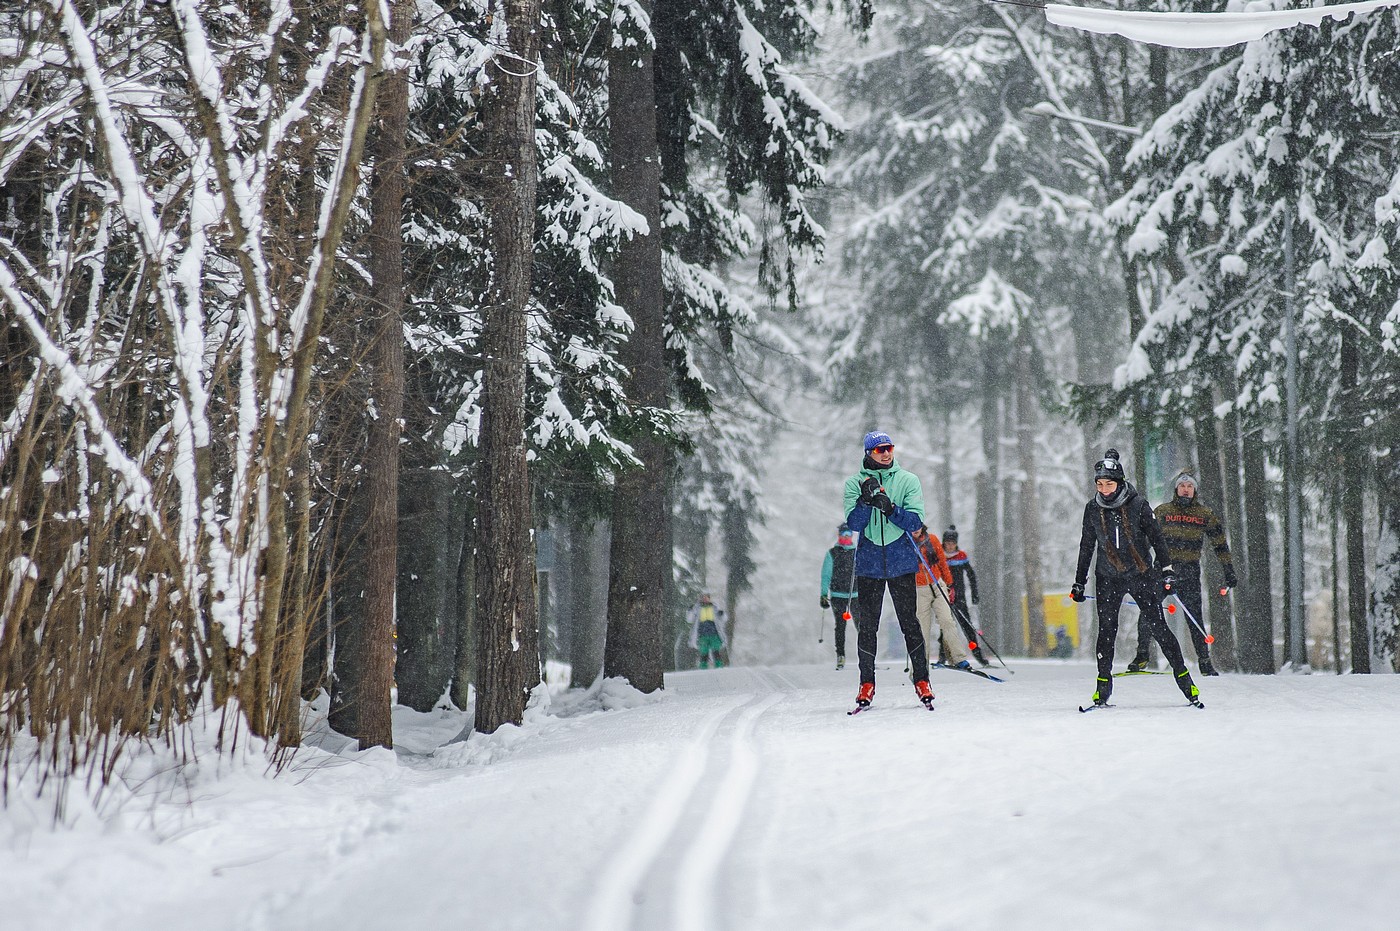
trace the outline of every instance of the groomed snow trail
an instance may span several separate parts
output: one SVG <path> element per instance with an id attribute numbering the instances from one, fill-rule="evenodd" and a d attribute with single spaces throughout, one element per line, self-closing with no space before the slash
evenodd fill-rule
<path id="1" fill-rule="evenodd" d="M 761 670 L 749 670 L 759 691 L 735 708 L 722 708 L 707 717 L 696 738 L 685 749 L 634 833 L 602 878 L 585 926 L 588 931 L 619 931 L 639 925 L 668 926 L 683 931 L 704 931 L 716 927 L 713 895 L 724 856 L 736 830 L 758 768 L 758 759 L 751 742 L 756 719 L 783 698 Z M 719 730 L 727 721 L 732 732 L 727 748 L 727 761 L 711 767 Z M 713 768 L 723 768 L 722 776 L 706 778 Z M 674 902 L 669 923 L 663 905 Z M 648 892 L 658 886 L 668 891 L 664 896 Z M 633 915 L 643 909 L 646 917 Z M 676 849 L 685 851 L 678 859 Z"/>
<path id="2" fill-rule="evenodd" d="M 1314 675 L 1201 679 L 1204 711 L 1187 707 L 1168 676 L 1116 679 L 1113 711 L 1079 715 L 1094 683 L 1090 664 L 1012 661 L 1017 672 L 1005 685 L 935 669 L 936 713 L 921 708 L 899 662 L 881 665 L 871 712 L 848 718 L 859 675 L 824 665 L 704 670 L 669 675 L 663 700 L 555 719 L 426 754 L 461 723 L 446 713 L 402 720 L 401 745 L 418 751 L 307 754 L 275 781 L 254 766 L 200 779 L 180 796 L 140 797 L 55 834 L 21 799 L 0 815 L 0 893 L 6 927 L 121 931 L 170 926 L 195 931 L 342 931 L 360 928 L 684 931 L 911 929 L 1268 929 L 1393 927 L 1392 883 L 1399 867 L 1400 677 Z"/>

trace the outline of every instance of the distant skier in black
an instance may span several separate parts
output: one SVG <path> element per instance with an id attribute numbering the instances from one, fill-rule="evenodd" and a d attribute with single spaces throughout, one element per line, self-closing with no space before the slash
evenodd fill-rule
<path id="1" fill-rule="evenodd" d="M 951 607 L 967 642 L 978 644 L 971 652 L 984 668 L 990 665 L 984 654 L 975 628 L 972 622 L 969 604 L 978 605 L 977 576 L 967 553 L 958 546 L 959 535 L 956 526 L 951 524 L 942 534 L 942 544 L 953 579 L 951 595 Z"/>
<path id="2" fill-rule="evenodd" d="M 823 609 L 830 608 L 834 614 L 836 661 L 836 670 L 844 668 L 847 619 L 856 620 L 857 590 L 855 579 L 855 560 L 856 548 L 855 533 L 844 523 L 839 526 L 837 543 L 828 550 L 824 559 L 821 575 L 820 605 Z"/>
<path id="3" fill-rule="evenodd" d="M 1214 511 L 1200 502 L 1197 493 L 1198 485 L 1195 476 L 1189 470 L 1181 470 L 1173 481 L 1175 499 L 1157 506 L 1155 515 L 1166 540 L 1172 565 L 1176 568 L 1178 579 L 1174 593 L 1195 620 L 1187 619 L 1186 625 L 1194 645 L 1200 672 L 1204 676 L 1217 676 L 1205 638 L 1201 580 L 1201 561 L 1204 538 L 1209 537 L 1222 569 L 1225 587 L 1234 588 L 1238 584 L 1222 523 Z M 1147 626 L 1139 616 L 1137 654 L 1128 667 L 1129 671 L 1145 671 L 1149 660 Z"/>
<path id="4" fill-rule="evenodd" d="M 1199 692 L 1186 667 L 1179 644 L 1167 626 L 1162 609 L 1161 596 L 1176 583 L 1168 547 L 1149 503 L 1128 483 L 1116 449 L 1109 449 L 1095 467 L 1095 496 L 1085 505 L 1077 570 L 1070 597 L 1078 603 L 1086 600 L 1084 590 L 1091 559 L 1095 564 L 1096 608 L 1098 627 L 1096 650 L 1098 668 L 1093 705 L 1106 705 L 1112 691 L 1112 667 L 1121 602 L 1130 593 L 1149 622 L 1151 635 L 1156 639 L 1173 670 L 1177 685 L 1189 702 L 1198 702 Z M 1156 567 L 1149 559 L 1149 548 L 1156 553 Z"/>

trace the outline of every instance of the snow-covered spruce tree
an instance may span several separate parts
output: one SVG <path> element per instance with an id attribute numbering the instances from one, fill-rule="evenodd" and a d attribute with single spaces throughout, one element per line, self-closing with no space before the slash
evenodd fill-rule
<path id="1" fill-rule="evenodd" d="M 24 723 L 39 738 L 58 735 L 76 752 L 45 756 L 60 771 L 79 766 L 106 734 L 170 734 L 209 693 L 217 704 L 234 697 L 248 727 L 285 745 L 298 740 L 300 658 L 294 646 L 307 600 L 288 570 L 289 483 L 308 428 L 305 403 L 385 41 L 378 6 L 343 23 L 339 7 L 220 4 L 216 16 L 194 1 L 129 3 L 89 18 L 69 0 L 51 0 L 3 15 L 0 185 L 24 192 L 10 204 L 0 247 L 0 285 L 8 331 L 0 473 L 7 597 L 4 650 L 5 735 Z"/>
<path id="2" fill-rule="evenodd" d="M 451 682 L 454 700 L 465 707 L 475 654 L 468 629 L 471 572 L 459 583 L 458 567 L 473 545 L 464 528 L 477 508 L 473 481 L 481 406 L 481 315 L 494 264 L 487 231 L 493 199 L 488 196 L 486 137 L 478 112 L 494 50 L 484 9 L 475 3 L 421 3 L 413 54 L 409 179 L 405 228 L 408 296 L 404 471 L 401 477 L 398 668 L 399 700 L 426 711 Z M 586 41 L 596 21 L 567 29 L 546 20 L 536 99 L 538 184 L 531 300 L 527 307 L 526 425 L 523 436 L 531 463 L 530 489 L 547 506 L 567 489 L 601 486 L 630 452 L 613 434 L 619 419 L 652 417 L 623 396 L 617 352 L 628 325 L 604 269 L 609 253 L 641 224 L 633 212 L 601 192 L 594 180 L 603 170 L 599 149 L 589 135 L 590 116 L 560 81 L 571 79 L 569 47 Z M 354 333 L 335 336 L 336 356 L 344 361 L 353 391 L 367 390 L 353 380 Z M 424 535 L 423 524 L 445 531 Z"/>
<path id="3" fill-rule="evenodd" d="M 695 372 L 687 365 L 688 345 L 695 334 L 713 331 L 722 346 L 748 317 L 716 273 L 722 264 L 770 237 L 759 234 L 741 204 L 746 195 L 776 215 L 770 240 L 779 250 L 817 246 L 822 233 L 806 207 L 806 192 L 823 181 L 822 165 L 834 137 L 835 117 L 783 60 L 809 49 L 815 37 L 807 3 L 686 2 L 663 0 L 655 3 L 619 4 L 610 59 L 609 102 L 613 180 L 622 199 L 654 217 L 649 236 L 624 249 L 618 264 L 619 296 L 637 326 L 626 360 L 634 378 L 645 375 L 644 402 L 654 407 L 672 399 L 703 412 L 710 403 Z M 620 477 L 614 498 L 608 644 L 604 670 L 646 689 L 661 687 L 662 636 L 659 624 L 672 582 L 670 450 L 663 437 L 639 431 L 629 434 L 643 467 Z M 626 108 L 642 98 L 652 102 L 654 119 Z M 868 4 L 858 4 L 852 15 L 868 20 Z M 654 525 L 654 534 L 638 535 L 637 526 Z M 660 178 L 648 175 L 659 153 Z M 655 304 L 661 286 L 662 312 L 658 322 Z M 637 285 L 623 287 L 624 274 Z"/>
<path id="4" fill-rule="evenodd" d="M 1218 53 L 1196 89 L 1185 95 L 1135 148 L 1129 163 L 1137 181 L 1112 214 L 1132 229 L 1131 247 L 1140 253 L 1166 253 L 1182 272 L 1142 331 L 1134 352 L 1140 363 L 1125 376 L 1147 375 L 1176 397 L 1224 383 L 1234 388 L 1222 399 L 1276 442 L 1281 433 L 1284 356 L 1280 349 L 1284 289 L 1293 288 L 1299 310 L 1300 438 L 1304 453 L 1300 481 L 1311 477 L 1329 487 L 1342 475 L 1357 494 L 1341 495 L 1352 562 L 1360 564 L 1361 498 L 1373 458 L 1384 477 L 1391 443 L 1381 411 L 1394 405 L 1395 357 L 1387 335 L 1395 317 L 1397 277 L 1389 256 L 1395 238 L 1396 118 L 1381 89 L 1396 81 L 1397 14 L 1386 10 L 1347 23 L 1279 32 L 1234 52 Z M 1368 671 L 1369 653 L 1391 639 L 1393 548 L 1384 544 L 1376 555 L 1375 640 L 1367 637 L 1357 598 L 1364 583 L 1359 564 L 1351 566 L 1353 670 Z M 1257 666 L 1273 665 L 1271 639 L 1268 628 L 1253 632 Z M 1294 280 L 1288 282 L 1280 244 L 1290 223 L 1296 255 Z M 1384 527 L 1395 527 L 1386 480 L 1377 482 Z M 1245 443 L 1245 460 L 1263 453 L 1264 443 Z"/>

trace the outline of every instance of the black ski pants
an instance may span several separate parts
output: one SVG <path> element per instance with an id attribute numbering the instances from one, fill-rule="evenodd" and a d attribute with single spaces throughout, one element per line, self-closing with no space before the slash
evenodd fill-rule
<path id="1" fill-rule="evenodd" d="M 1159 585 L 1150 575 L 1141 575 L 1125 578 L 1110 577 L 1096 574 L 1096 607 L 1098 626 L 1096 649 L 1099 678 L 1111 681 L 1115 644 L 1119 623 L 1119 610 L 1125 595 L 1131 594 L 1138 605 L 1140 616 L 1147 624 L 1147 633 L 1157 641 L 1174 672 L 1179 673 L 1185 669 L 1184 659 L 1178 642 L 1166 624 L 1161 602 Z M 1139 652 L 1143 651 L 1146 644 L 1143 640 L 1139 645 Z"/>
<path id="2" fill-rule="evenodd" d="M 835 649 L 838 656 L 844 657 L 845 653 L 846 635 L 847 625 L 844 615 L 849 612 L 853 622 L 859 618 L 857 598 L 842 598 L 833 596 L 829 599 L 834 617 L 835 637 Z"/>
<path id="3" fill-rule="evenodd" d="M 1182 618 L 1191 637 L 1198 663 L 1203 671 L 1213 668 L 1203 629 L 1205 624 L 1202 601 L 1202 592 L 1199 562 L 1177 563 L 1178 579 L 1172 590 L 1191 617 Z M 1139 614 L 1136 658 L 1145 659 L 1147 655 L 1149 632 L 1145 614 Z"/>
<path id="4" fill-rule="evenodd" d="M 916 574 L 909 574 L 889 579 L 859 577 L 857 581 L 858 609 L 856 616 L 860 678 L 862 683 L 874 683 L 879 626 L 885 591 L 888 587 L 916 679 L 927 679 L 928 671 L 927 648 L 917 616 Z"/>

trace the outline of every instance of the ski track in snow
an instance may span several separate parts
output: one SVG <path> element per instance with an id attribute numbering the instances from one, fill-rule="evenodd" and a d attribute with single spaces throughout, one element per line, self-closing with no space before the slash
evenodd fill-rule
<path id="1" fill-rule="evenodd" d="M 708 809 L 715 813 L 706 821 L 684 856 L 676 877 L 679 887 L 672 926 L 679 931 L 708 931 L 720 925 L 713 911 L 715 903 L 725 899 L 717 894 L 719 874 L 726 854 L 737 832 L 759 770 L 759 754 L 753 743 L 753 734 L 758 718 L 785 696 L 774 694 L 745 709 L 735 724 L 728 767 Z"/>
<path id="2" fill-rule="evenodd" d="M 641 883 L 683 814 L 685 806 L 703 775 L 713 740 L 722 720 L 734 710 L 731 705 L 710 714 L 704 721 L 698 735 L 685 749 L 642 819 L 641 826 L 632 836 L 601 879 L 599 893 L 595 898 L 584 926 L 587 931 L 608 931 L 631 927 L 633 907 L 639 895 Z"/>
<path id="3" fill-rule="evenodd" d="M 723 926 L 722 917 L 715 912 L 720 875 L 760 769 L 760 758 L 753 736 L 759 718 L 798 687 L 774 670 L 745 668 L 759 691 L 708 716 L 659 791 L 635 832 L 606 871 L 585 923 L 587 931 L 614 931 L 621 928 L 669 927 L 678 931 L 712 931 Z M 718 753 L 721 730 L 730 729 L 726 756 Z M 706 779 L 711 770 L 721 770 L 719 775 Z"/>

